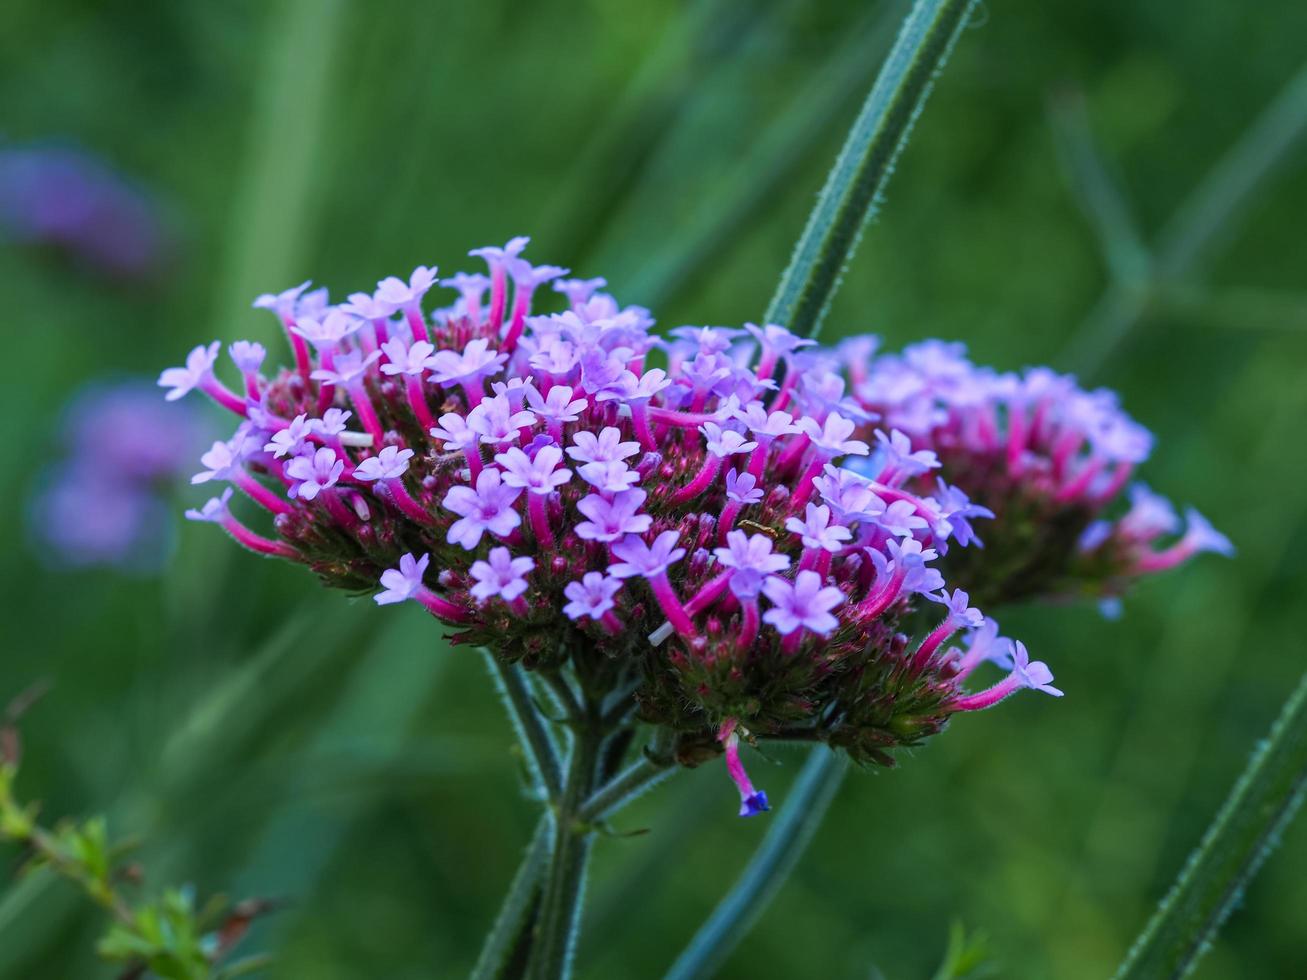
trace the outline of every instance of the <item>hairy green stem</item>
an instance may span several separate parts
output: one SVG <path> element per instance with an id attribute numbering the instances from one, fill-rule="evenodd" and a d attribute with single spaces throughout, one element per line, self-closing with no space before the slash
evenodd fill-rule
<path id="1" fill-rule="evenodd" d="M 553 829 L 553 818 L 547 814 L 539 822 L 520 866 L 510 886 L 502 908 L 486 939 L 477 962 L 470 976 L 472 980 L 499 980 L 506 977 L 506 972 L 523 937 L 523 933 L 540 898 L 540 883 L 549 858 Z"/>
<path id="2" fill-rule="evenodd" d="M 1285 704 L 1267 739 L 1257 747 L 1230 795 L 1170 891 L 1120 967 L 1115 980 L 1178 980 L 1191 972 L 1288 825 L 1307 792 L 1307 674 Z"/>
<path id="3" fill-rule="evenodd" d="M 619 773 L 605 785 L 598 789 L 582 804 L 578 816 L 581 821 L 588 823 L 602 821 L 670 775 L 674 770 L 675 760 L 670 751 L 671 743 L 661 730 L 655 743 L 643 751 L 641 758 Z"/>
<path id="4" fill-rule="evenodd" d="M 713 977 L 765 909 L 799 860 L 816 833 L 843 780 L 848 766 L 830 749 L 823 746 L 814 749 L 793 785 L 767 834 L 737 883 L 716 908 L 666 975 L 665 980 L 704 980 Z"/>
<path id="5" fill-rule="evenodd" d="M 586 869 L 594 837 L 594 831 L 578 819 L 581 807 L 592 791 L 605 734 L 590 705 L 584 705 L 580 717 L 574 719 L 575 728 L 567 776 L 556 807 L 552 856 L 536 927 L 528 976 L 533 980 L 566 980 L 570 975 L 582 905 Z"/>
<path id="6" fill-rule="evenodd" d="M 863 229 L 879 201 L 899 155 L 940 71 L 977 0 L 916 0 L 860 112 L 835 163 L 765 315 L 765 322 L 783 324 L 798 335 L 815 336 Z"/>
<path id="7" fill-rule="evenodd" d="M 504 662 L 487 649 L 484 653 L 495 678 L 511 720 L 526 754 L 530 770 L 551 801 L 560 797 L 562 782 L 557 748 L 553 737 L 543 722 L 524 673 L 518 665 Z"/>

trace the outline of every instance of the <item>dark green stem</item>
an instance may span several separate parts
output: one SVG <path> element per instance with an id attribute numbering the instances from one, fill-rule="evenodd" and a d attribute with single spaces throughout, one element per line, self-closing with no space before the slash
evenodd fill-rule
<path id="1" fill-rule="evenodd" d="M 581 913 L 586 868 L 594 837 L 593 829 L 579 819 L 581 808 L 593 790 L 600 753 L 606 735 L 592 704 L 585 703 L 573 719 L 574 730 L 567 776 L 556 806 L 552 858 L 535 933 L 529 975 L 534 980 L 565 980 L 569 977 Z"/>
<path id="2" fill-rule="evenodd" d="M 799 860 L 818 829 L 843 780 L 847 764 L 825 746 L 814 749 L 788 794 L 770 829 L 739 880 L 710 916 L 666 975 L 665 980 L 706 980 L 714 975 L 760 916 Z"/>
<path id="3" fill-rule="evenodd" d="M 977 0 L 916 0 L 845 142 L 766 313 L 766 322 L 783 324 L 799 335 L 815 336 L 865 224 L 874 211 L 912 127 L 931 90 L 936 74 L 941 68 Z"/>
<path id="4" fill-rule="evenodd" d="M 1116 974 L 1117 980 L 1177 980 L 1189 974 L 1288 825 L 1307 792 L 1307 674 L 1286 703 L 1267 739 L 1257 748 L 1230 795 L 1177 880 Z"/>
<path id="5" fill-rule="evenodd" d="M 558 800 L 562 783 L 557 749 L 554 739 L 544 724 L 523 671 L 519 666 L 501 660 L 489 651 L 483 651 L 494 675 L 512 722 L 527 756 L 528 766 L 550 800 Z"/>
<path id="6" fill-rule="evenodd" d="M 505 977 L 507 967 L 512 963 L 526 927 L 540 899 L 541 890 L 540 883 L 548 861 L 553 832 L 553 821 L 547 814 L 539 822 L 520 866 L 510 886 L 502 908 L 484 943 L 481 954 L 471 975 L 471 980 L 498 980 Z"/>
<path id="7" fill-rule="evenodd" d="M 619 773 L 590 796 L 583 804 L 578 815 L 581 821 L 591 823 L 603 820 L 671 774 L 674 770 L 675 760 L 671 752 L 671 739 L 666 730 L 660 730 L 654 743 L 643 751 L 641 758 Z"/>

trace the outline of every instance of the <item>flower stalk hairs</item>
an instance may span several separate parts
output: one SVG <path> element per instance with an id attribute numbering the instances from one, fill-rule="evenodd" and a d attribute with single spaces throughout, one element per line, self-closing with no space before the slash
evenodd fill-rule
<path id="1" fill-rule="evenodd" d="M 1089 522 L 1130 475 L 1119 454 L 1089 457 L 1061 414 L 1026 392 L 1023 441 L 999 433 L 993 405 L 942 420 L 939 404 L 929 410 L 886 394 L 911 360 L 859 360 L 847 344 L 840 352 L 820 348 L 780 326 L 679 327 L 664 338 L 653 335 L 650 313 L 602 293 L 603 279 L 565 279 L 565 270 L 522 259 L 526 238 L 475 251 L 489 274 L 437 275 L 424 266 L 335 306 L 307 285 L 259 298 L 254 305 L 277 314 L 294 354 L 294 365 L 266 377 L 257 343 L 229 348 L 239 385 L 216 377 L 219 344 L 198 347 L 159 379 L 172 399 L 198 389 L 241 418 L 231 439 L 213 444 L 195 482 L 221 481 L 230 485 L 189 517 L 217 524 L 248 549 L 308 565 L 327 585 L 373 592 L 379 604 L 416 601 L 451 631 L 453 642 L 486 646 L 501 663 L 522 665 L 552 685 L 563 700 L 583 699 L 605 718 L 654 726 L 686 766 L 722 754 L 747 816 L 769 808 L 766 794 L 752 786 L 740 746 L 770 740 L 823 741 L 863 764 L 893 764 L 892 750 L 915 745 L 946 727 L 953 714 L 987 708 L 1024 688 L 1060 696 L 1045 665 L 999 634 L 973 602 L 990 552 L 980 552 L 974 521 L 1002 527 L 1007 514 L 957 447 L 979 438 L 1005 463 L 1015 460 L 1028 495 L 1048 497 L 1047 510 L 1073 505 L 1092 514 L 1067 534 L 1092 538 Z M 1131 559 L 1136 574 L 1173 564 L 1211 541 L 1188 536 L 1170 550 L 1149 551 L 1160 520 L 1134 510 L 1111 528 L 1097 547 Z M 956 552 L 977 553 L 966 590 L 950 578 Z M 551 282 L 563 309 L 533 313 L 539 287 Z M 257 528 L 232 512 L 233 490 L 262 512 Z M 424 297 L 437 285 L 457 292 L 453 302 L 428 314 Z M 970 675 L 987 663 L 998 670 L 990 686 L 976 688 Z M 1059 465 L 1032 458 L 1032 447 L 1050 445 Z"/>

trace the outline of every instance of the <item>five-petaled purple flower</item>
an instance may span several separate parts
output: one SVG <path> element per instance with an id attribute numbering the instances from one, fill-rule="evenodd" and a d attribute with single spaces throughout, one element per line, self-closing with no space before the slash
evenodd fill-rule
<path id="1" fill-rule="evenodd" d="M 380 605 L 399 603 L 413 598 L 423 586 L 423 576 L 430 561 L 430 554 L 423 554 L 420 559 L 415 559 L 412 553 L 406 553 L 400 559 L 398 568 L 385 570 L 380 577 L 380 583 L 385 589 L 374 596 L 375 602 Z"/>
<path id="2" fill-rule="evenodd" d="M 320 492 L 335 485 L 344 471 L 344 461 L 338 458 L 334 450 L 324 446 L 311 454 L 296 457 L 288 462 L 285 467 L 285 474 L 294 481 L 287 493 L 293 499 L 311 501 L 317 497 Z"/>
<path id="3" fill-rule="evenodd" d="M 521 488 L 503 483 L 500 471 L 489 466 L 479 474 L 475 489 L 464 485 L 457 485 L 450 488 L 443 501 L 443 507 L 462 517 L 449 528 L 447 540 L 468 550 L 475 549 L 485 532 L 501 538 L 509 535 L 521 524 L 521 517 L 513 508 L 513 503 L 522 492 Z"/>
<path id="4" fill-rule="evenodd" d="M 535 566 L 534 559 L 525 556 L 514 558 L 508 548 L 500 546 L 490 550 L 487 561 L 476 561 L 471 565 L 470 574 L 477 583 L 470 588 L 470 595 L 482 602 L 495 596 L 510 603 L 517 599 L 526 591 L 528 584 L 525 577 Z"/>
<path id="5" fill-rule="evenodd" d="M 793 582 L 777 576 L 767 577 L 762 586 L 763 592 L 773 605 L 763 616 L 763 621 L 774 626 L 780 634 L 787 636 L 803 628 L 826 636 L 838 627 L 840 621 L 830 612 L 844 601 L 844 594 L 838 587 L 824 586 L 822 576 L 811 570 L 799 571 Z"/>

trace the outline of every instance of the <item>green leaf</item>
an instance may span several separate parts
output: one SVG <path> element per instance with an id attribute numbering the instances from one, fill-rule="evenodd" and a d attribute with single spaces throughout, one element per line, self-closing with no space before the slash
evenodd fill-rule
<path id="1" fill-rule="evenodd" d="M 877 206 L 900 153 L 942 67 L 977 0 L 916 0 L 839 154 L 765 316 L 765 322 L 782 324 L 800 335 L 815 336 L 864 227 Z"/>
<path id="2" fill-rule="evenodd" d="M 1117 980 L 1147 980 L 1184 977 L 1192 971 L 1264 861 L 1274 849 L 1307 792 L 1307 674 L 1286 703 L 1268 738 L 1258 746 L 1227 800 L 1166 897 L 1116 973 Z"/>

